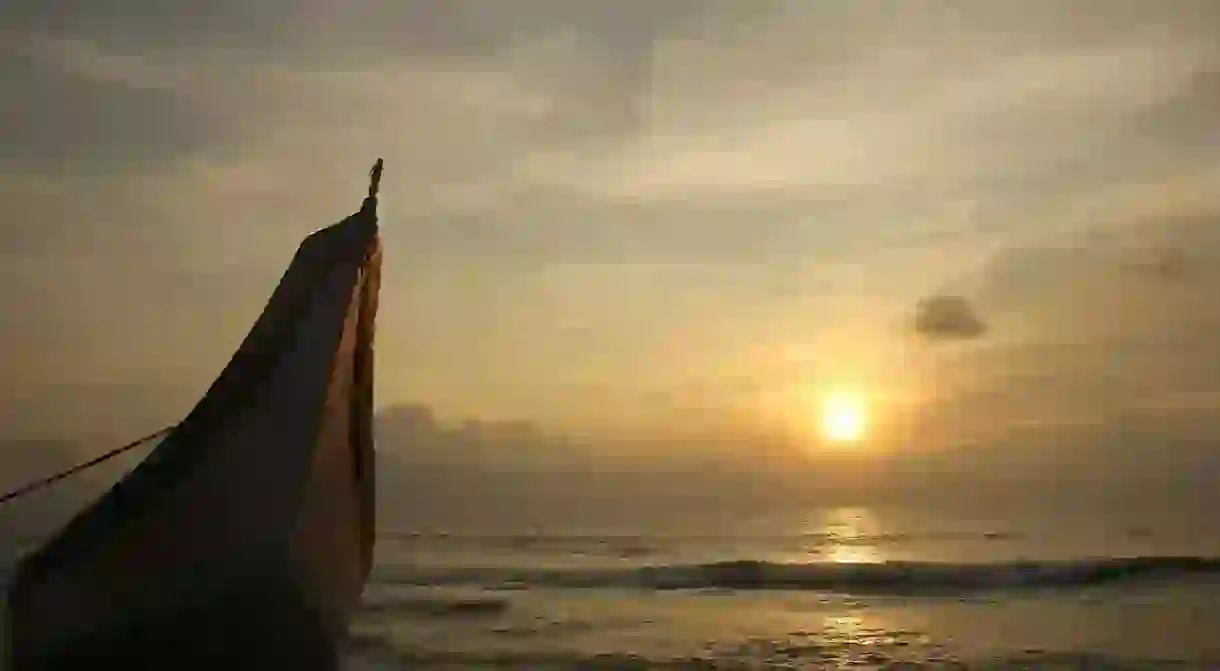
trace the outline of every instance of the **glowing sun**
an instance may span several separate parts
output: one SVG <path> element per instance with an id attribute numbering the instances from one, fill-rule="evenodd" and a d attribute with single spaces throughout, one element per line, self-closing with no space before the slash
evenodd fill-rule
<path id="1" fill-rule="evenodd" d="M 867 430 L 868 418 L 867 405 L 863 395 L 852 392 L 837 392 L 826 395 L 821 401 L 819 414 L 821 434 L 831 442 L 844 443 L 856 442 L 863 438 Z"/>

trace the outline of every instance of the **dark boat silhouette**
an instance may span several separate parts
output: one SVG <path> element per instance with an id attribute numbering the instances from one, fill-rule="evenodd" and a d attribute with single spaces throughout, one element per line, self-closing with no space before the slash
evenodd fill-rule
<path id="1" fill-rule="evenodd" d="M 8 592 L 8 661 L 11 671 L 55 669 L 262 669 L 329 670 L 338 669 L 349 622 L 370 571 L 374 541 L 373 340 L 381 258 L 376 209 L 381 160 L 373 169 L 370 193 L 357 213 L 306 238 L 244 342 L 204 397 L 140 464 L 42 546 L 21 559 Z"/>

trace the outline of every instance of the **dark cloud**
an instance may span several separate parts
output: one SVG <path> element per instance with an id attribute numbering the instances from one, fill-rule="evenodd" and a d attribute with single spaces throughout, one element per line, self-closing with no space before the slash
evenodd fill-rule
<path id="1" fill-rule="evenodd" d="M 1180 88 L 1144 106 L 1115 105 L 1100 95 L 1095 101 L 1083 96 L 1064 105 L 1048 105 L 1035 97 L 1007 109 L 1005 114 L 973 120 L 959 131 L 968 155 L 984 157 L 971 175 L 962 176 L 978 192 L 1012 196 L 1026 203 L 1032 194 L 1045 201 L 1119 183 L 1153 183 L 1170 175 L 1213 167 L 1217 161 L 1213 149 L 1220 140 L 1220 126 L 1214 122 L 1215 113 L 1220 107 L 1220 69 L 1210 68 L 1190 74 Z M 1018 162 L 999 157 L 1022 156 Z"/>
<path id="2" fill-rule="evenodd" d="M 544 141 L 566 142 L 595 140 L 604 137 L 618 137 L 640 131 L 645 120 L 639 105 L 651 88 L 653 50 L 655 43 L 700 13 L 700 3 L 684 0 L 664 4 L 637 2 L 618 4 L 572 3 L 559 0 L 530 0 L 508 4 L 492 4 L 469 0 L 442 5 L 422 1 L 380 5 L 379 9 L 359 16 L 351 34 L 367 34 L 372 26 L 388 27 L 392 31 L 375 39 L 385 53 L 434 59 L 439 63 L 466 63 L 465 67 L 490 70 L 512 67 L 525 83 L 551 95 L 554 105 L 541 124 L 546 131 Z M 528 50 L 511 54 L 509 50 L 532 44 L 536 50 L 531 54 Z"/>
<path id="3" fill-rule="evenodd" d="M 573 3 L 562 0 L 520 0 L 511 4 L 461 0 L 440 3 L 429 0 L 405 0 L 401 2 L 312 2 L 297 0 L 271 0 L 254 4 L 240 0 L 220 0 L 192 7 L 173 6 L 151 0 L 67 0 L 51 5 L 33 0 L 10 0 L 0 12 L 9 31 L 97 41 L 104 44 L 137 48 L 158 47 L 187 48 L 205 46 L 266 53 L 311 47 L 321 52 L 365 47 L 401 55 L 460 59 L 489 57 L 499 52 L 507 43 L 544 36 L 564 29 L 577 30 L 612 44 L 630 47 L 648 44 L 659 33 L 701 12 L 706 3 L 682 0 L 662 4 L 636 0 L 608 5 L 600 3 Z"/>
<path id="4" fill-rule="evenodd" d="M 9 30 L 100 40 L 119 45 L 187 47 L 202 44 L 271 50 L 291 44 L 303 50 L 311 44 L 324 50 L 330 43 L 343 48 L 370 46 L 383 52 L 390 47 L 411 56 L 482 57 L 493 54 L 508 41 L 528 39 L 566 29 L 577 30 L 621 46 L 645 44 L 659 34 L 677 32 L 705 16 L 715 15 L 727 31 L 746 26 L 781 7 L 756 7 L 718 0 L 624 0 L 614 3 L 572 2 L 565 0 L 516 0 L 511 3 L 492 3 L 479 0 L 402 0 L 398 2 L 318 0 L 269 0 L 257 3 L 240 0 L 221 0 L 190 6 L 172 5 L 152 0 L 61 0 L 52 4 L 35 0 L 8 0 L 0 9 L 0 18 Z M 1205 30 L 1220 18 L 1220 12 L 1211 0 L 1191 0 L 1155 5 L 1135 0 L 1109 0 L 1097 10 L 1065 12 L 1060 2 L 1041 0 L 1020 4 L 986 2 L 949 6 L 921 2 L 898 8 L 885 1 L 811 5 L 801 10 L 825 27 L 816 42 L 848 43 L 859 34 L 895 40 L 914 35 L 938 40 L 943 34 L 973 28 L 987 34 L 1032 38 L 1045 45 L 1080 45 L 1112 40 L 1114 36 L 1159 25 Z"/>
<path id="5" fill-rule="evenodd" d="M 1154 4 L 1136 0 L 1104 0 L 1080 5 L 1070 10 L 1055 0 L 1034 0 L 1026 3 L 986 2 L 963 5 L 941 6 L 943 12 L 957 16 L 969 16 L 986 29 L 1007 34 L 1026 34 L 1048 44 L 1085 46 L 1113 41 L 1115 37 L 1143 36 L 1165 36 L 1171 39 L 1176 36 L 1205 34 L 1215 30 L 1220 23 L 1220 7 L 1210 0 L 1182 0 Z"/>
<path id="6" fill-rule="evenodd" d="M 208 43 L 249 43 L 274 33 L 277 20 L 283 22 L 293 18 L 292 3 L 254 3 L 226 0 L 193 6 L 173 5 L 147 0 L 105 0 L 101 2 L 86 0 L 66 0 L 52 4 L 29 0 L 13 0 L 0 7 L 0 18 L 6 31 L 12 33 L 35 34 L 67 39 L 96 41 L 102 44 L 141 48 L 152 46 L 195 46 Z"/>
<path id="7" fill-rule="evenodd" d="M 1190 271 L 1191 263 L 1187 254 L 1180 249 L 1172 248 L 1158 250 L 1151 250 L 1140 258 L 1133 261 L 1128 265 L 1129 269 L 1138 275 L 1167 282 L 1175 282 L 1186 280 Z"/>
<path id="8" fill-rule="evenodd" d="M 916 307 L 913 327 L 916 334 L 928 340 L 943 341 L 972 340 L 983 336 L 987 331 L 986 325 L 968 300 L 960 296 L 938 295 L 920 300 Z"/>
<path id="9" fill-rule="evenodd" d="M 699 4 L 684 0 L 663 5 L 632 2 L 614 5 L 543 0 L 492 4 L 469 0 L 440 4 L 421 1 L 380 4 L 357 12 L 337 11 L 338 30 L 351 51 L 429 61 L 436 67 L 493 71 L 511 69 L 525 84 L 552 96 L 553 106 L 541 123 L 545 141 L 566 142 L 623 136 L 640 130 L 644 121 L 639 102 L 650 91 L 653 43 L 699 12 Z"/>
<path id="10" fill-rule="evenodd" d="M 0 163 L 40 172 L 88 171 L 113 173 L 140 167 L 207 146 L 214 138 L 205 119 L 191 105 L 172 91 L 133 87 L 115 82 L 104 82 L 78 75 L 14 50 L 6 50 L 0 45 L 0 124 Z"/>
<path id="11" fill-rule="evenodd" d="M 1048 297 L 1056 295 L 1056 287 L 1079 278 L 1079 274 L 1106 268 L 1110 259 L 1101 258 L 1097 248 L 1084 244 L 1073 245 L 1014 247 L 1003 250 L 990 260 L 982 272 L 982 287 L 979 293 L 987 303 L 1002 309 L 1023 309 L 1031 302 L 1044 300 Z"/>
<path id="12" fill-rule="evenodd" d="M 197 50 L 200 57 L 232 63 L 236 73 L 243 65 L 276 63 L 299 69 L 356 72 L 384 67 L 390 60 L 441 71 L 465 72 L 514 70 L 526 83 L 552 95 L 555 103 L 543 127 L 554 141 L 584 140 L 633 132 L 642 124 L 637 102 L 650 88 L 652 48 L 656 41 L 702 13 L 704 4 L 687 0 L 662 3 L 573 3 L 562 0 L 526 0 L 510 3 L 490 3 L 467 0 L 439 3 L 428 0 L 350 3 L 273 0 L 263 3 L 223 0 L 191 9 L 140 0 L 48 4 L 16 0 L 2 9 L 6 32 L 69 40 L 86 40 L 109 52 L 144 56 Z M 517 48 L 542 42 L 533 55 Z"/>
<path id="13" fill-rule="evenodd" d="M 1220 125 L 1216 121 L 1217 110 L 1220 110 L 1220 68 L 1197 72 L 1186 81 L 1176 93 L 1141 114 L 1131 132 L 1137 136 L 1158 139 L 1179 148 L 1194 149 L 1214 155 L 1214 148 L 1220 140 Z"/>
<path id="14" fill-rule="evenodd" d="M 1164 295 L 1155 291 L 1156 284 L 1137 281 L 1151 279 L 1190 284 L 1189 296 L 1206 301 L 1210 295 L 1220 300 L 1215 270 L 1220 262 L 1220 216 L 1205 212 L 1171 217 L 1147 218 L 1114 226 L 1100 226 L 1064 239 L 1056 246 L 1011 247 L 997 254 L 981 272 L 980 298 L 998 309 L 1015 310 L 1036 314 L 1061 309 L 1078 322 L 1093 316 L 1104 316 L 1104 306 L 1121 300 L 1127 313 L 1163 303 Z"/>

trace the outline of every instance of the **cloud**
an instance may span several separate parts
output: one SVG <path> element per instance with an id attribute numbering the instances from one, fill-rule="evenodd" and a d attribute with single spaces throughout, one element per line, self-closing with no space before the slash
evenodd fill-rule
<path id="1" fill-rule="evenodd" d="M 1187 279 L 1191 270 L 1191 262 L 1187 254 L 1180 249 L 1172 248 L 1168 248 L 1160 250 L 1152 250 L 1142 258 L 1129 264 L 1130 269 L 1143 276 L 1166 282 L 1175 282 Z"/>
<path id="2" fill-rule="evenodd" d="M 1220 260 L 1220 227 L 1214 206 L 1195 208 L 1188 205 L 1172 215 L 1153 214 L 1119 222 L 1098 222 L 1088 228 L 1057 236 L 1052 244 L 1007 247 L 993 256 L 976 277 L 980 300 L 1005 313 L 1021 313 L 1029 324 L 1045 333 L 1050 329 L 1094 336 L 1104 331 L 1114 337 L 1136 338 L 1158 333 L 1178 333 L 1194 329 L 1185 324 L 1207 320 L 1218 300 L 1216 262 Z"/>
<path id="3" fill-rule="evenodd" d="M 687 438 L 659 435 L 617 441 L 612 437 L 575 438 L 544 431 L 526 422 L 440 419 L 425 405 L 387 407 L 378 413 L 377 423 L 380 520 L 387 526 L 416 525 L 429 528 L 475 525 L 510 527 L 609 523 L 631 526 L 747 513 L 762 500 L 796 494 L 808 496 L 811 475 L 795 475 L 791 460 L 779 463 L 758 440 L 744 441 L 752 449 L 718 449 L 725 436 Z M 837 486 L 827 475 L 825 487 Z"/>
<path id="4" fill-rule="evenodd" d="M 61 65 L 0 41 L 0 77 L 5 83 L 0 96 L 5 141 L 0 145 L 0 162 L 10 171 L 28 170 L 58 173 L 68 171 L 119 172 L 152 164 L 203 147 L 218 139 L 205 118 L 186 100 L 171 90 L 128 86 L 121 82 L 107 81 L 66 70 Z"/>
<path id="5" fill-rule="evenodd" d="M 940 295 L 923 299 L 917 303 L 913 325 L 916 334 L 928 340 L 941 341 L 970 340 L 982 337 L 987 331 L 986 325 L 968 300 L 960 296 Z"/>
<path id="6" fill-rule="evenodd" d="M 996 241 L 1051 248 L 1067 222 L 1114 222 L 1142 214 L 1192 167 L 1192 199 L 1218 192 L 1198 149 L 1170 137 L 1171 108 L 1194 109 L 1186 118 L 1205 134 L 1206 78 L 1184 83 L 1215 68 L 1210 1 L 1157 5 L 1115 0 L 1101 11 L 1071 12 L 1054 2 L 938 4 L 671 2 L 572 3 L 565 0 L 353 2 L 330 0 L 221 0 L 188 10 L 146 0 L 42 2 L 11 0 L 2 9 L 4 102 L 25 131 L 3 144 L 3 276 L 7 342 L 19 341 L 21 375 L 50 384 L 67 371 L 88 369 L 91 377 L 161 375 L 207 381 L 245 330 L 301 233 L 345 213 L 361 193 L 369 158 L 384 154 L 387 260 L 385 330 L 397 334 L 387 368 L 415 373 L 381 377 L 387 397 L 441 397 L 457 406 L 552 410 L 560 388 L 582 374 L 626 397 L 641 366 L 663 386 L 674 385 L 654 369 L 685 337 L 684 366 L 709 369 L 763 339 L 779 350 L 842 316 L 827 307 L 882 293 L 907 307 Z M 977 297 L 991 327 L 1024 309 L 1039 335 L 1078 336 L 1084 319 L 1067 298 L 1117 295 L 1100 269 L 1089 291 L 1061 292 L 1042 270 L 1053 255 L 1036 252 L 982 281 L 992 293 L 946 292 Z M 840 262 L 867 268 L 862 281 L 823 281 L 814 269 Z M 1141 304 L 1138 321 L 1160 319 Z"/>
<path id="7" fill-rule="evenodd" d="M 1176 148 L 1206 153 L 1220 138 L 1220 130 L 1215 122 L 1214 112 L 1220 105 L 1220 68 L 1200 70 L 1182 82 L 1173 93 L 1144 112 L 1131 129 L 1136 137 L 1155 137 L 1174 144 Z"/>
<path id="8" fill-rule="evenodd" d="M 756 16 L 755 31 L 735 32 L 715 22 L 704 40 L 676 40 L 659 44 L 654 59 L 654 84 L 648 92 L 649 132 L 615 150 L 596 155 L 535 157 L 528 167 L 532 178 L 566 184 L 583 178 L 586 187 L 625 197 L 683 195 L 704 197 L 724 191 L 787 188 L 866 190 L 872 199 L 918 193 L 934 199 L 969 192 L 1030 193 L 1139 171 L 1136 165 L 1148 151 L 1122 137 L 1147 107 L 1175 94 L 1175 87 L 1206 65 L 1209 55 L 1199 40 L 1174 40 L 1117 29 L 1082 41 L 1079 34 L 1100 26 L 1084 26 L 1047 8 L 1020 19 L 987 3 L 977 10 L 895 12 L 893 16 L 851 17 L 853 12 L 802 8 Z M 981 36 L 996 32 L 1010 39 L 1001 47 Z M 744 102 L 730 107 L 717 102 L 730 95 Z"/>
<path id="9" fill-rule="evenodd" d="M 637 132 L 640 122 L 636 103 L 650 86 L 652 44 L 705 12 L 704 3 L 676 0 L 661 7 L 637 2 L 608 9 L 598 5 L 576 4 L 553 0 L 526 0 L 503 6 L 463 0 L 438 4 L 422 0 L 388 3 L 361 2 L 349 5 L 328 0 L 272 0 L 258 4 L 221 0 L 197 11 L 172 10 L 141 0 L 125 0 L 100 8 L 92 4 L 70 2 L 53 10 L 26 0 L 15 0 L 4 7 L 8 33 L 67 43 L 87 43 L 108 54 L 151 56 L 155 60 L 209 62 L 241 80 L 249 68 L 276 67 L 295 72 L 346 73 L 410 69 L 442 73 L 460 80 L 476 73 L 511 73 L 525 88 L 545 92 L 551 103 L 535 139 L 559 143 L 583 142 Z M 227 102 L 253 112 L 258 107 L 232 95 Z M 412 101 L 427 101 L 427 92 L 412 90 Z M 368 86 L 394 87 L 396 82 L 385 81 Z"/>
<path id="10" fill-rule="evenodd" d="M 614 7 L 575 4 L 559 0 L 522 0 L 510 6 L 488 5 L 477 0 L 457 0 L 438 5 L 428 0 L 406 0 L 394 3 L 370 2 L 341 3 L 330 0 L 275 0 L 254 4 L 236 0 L 219 0 L 195 11 L 167 7 L 153 0 L 117 0 L 104 7 L 84 0 L 66 0 L 52 8 L 33 0 L 13 0 L 5 4 L 4 13 L 8 30 L 40 33 L 73 39 L 87 38 L 148 48 L 185 48 L 220 44 L 248 55 L 251 50 L 273 52 L 296 48 L 347 50 L 371 46 L 382 53 L 391 49 L 411 56 L 461 60 L 494 56 L 509 42 L 572 28 L 618 45 L 639 45 L 688 17 L 700 14 L 707 3 L 680 0 L 660 6 L 644 1 L 625 2 Z"/>
<path id="11" fill-rule="evenodd" d="M 1174 217 L 1149 217 L 1120 226 L 1106 225 L 1057 239 L 1060 244 L 1008 248 L 995 255 L 973 282 L 974 305 L 987 305 L 990 325 L 1004 323 L 976 347 L 930 351 L 923 377 L 934 382 L 934 398 L 918 419 L 921 442 L 945 446 L 975 434 L 983 444 L 1007 445 L 1007 449 L 1032 450 L 1031 462 L 1048 450 L 1079 451 L 1091 444 L 1090 452 L 1056 458 L 1084 473 L 1091 459 L 1141 459 L 1169 444 L 1220 438 L 1202 416 L 1215 413 L 1213 402 L 1220 390 L 1220 352 L 1212 336 L 1220 327 L 1220 279 L 1215 270 L 1220 254 L 1220 231 L 1214 216 L 1205 212 Z M 956 299 L 943 321 L 951 335 L 962 330 L 954 316 L 969 324 L 971 304 Z M 1149 439 L 1142 442 L 1118 430 L 1135 422 Z M 1047 447 L 1021 444 L 1033 435 Z M 1164 250 L 1182 250 L 1181 258 L 1166 257 Z"/>

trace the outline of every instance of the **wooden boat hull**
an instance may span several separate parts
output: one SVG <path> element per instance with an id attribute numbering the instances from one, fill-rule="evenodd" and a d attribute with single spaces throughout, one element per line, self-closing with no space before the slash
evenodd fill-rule
<path id="1" fill-rule="evenodd" d="M 124 669 L 281 668 L 330 670 L 337 668 L 350 612 L 356 607 L 371 566 L 373 545 L 372 340 L 381 262 L 373 197 L 361 212 L 306 239 L 268 304 L 232 361 L 193 411 L 137 467 L 47 544 L 21 561 L 8 596 L 9 658 L 12 671 L 97 668 L 113 663 Z"/>

